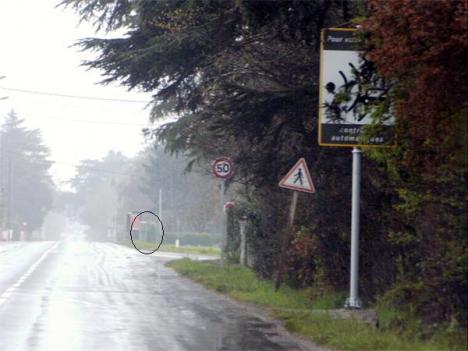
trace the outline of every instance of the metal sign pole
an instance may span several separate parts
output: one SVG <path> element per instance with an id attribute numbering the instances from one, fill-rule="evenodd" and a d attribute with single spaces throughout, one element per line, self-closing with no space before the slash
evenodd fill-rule
<path id="1" fill-rule="evenodd" d="M 211 170 L 214 176 L 221 179 L 220 194 L 220 204 L 221 216 L 220 220 L 221 224 L 221 228 L 220 228 L 222 237 L 221 250 L 221 265 L 224 265 L 226 259 L 227 233 L 227 226 L 226 215 L 224 210 L 225 202 L 225 180 L 231 178 L 233 173 L 233 165 L 232 160 L 228 157 L 221 157 L 214 160 L 211 165 Z"/>
<path id="2" fill-rule="evenodd" d="M 350 308 L 361 308 L 361 302 L 359 298 L 358 284 L 359 276 L 359 251 L 360 209 L 360 192 L 361 170 L 361 156 L 362 152 L 359 148 L 355 147 L 352 152 L 353 153 L 352 180 L 352 211 L 351 234 L 351 258 L 350 281 L 350 295 L 346 302 L 345 307 Z"/>
<path id="3" fill-rule="evenodd" d="M 277 265 L 278 263 L 277 271 L 275 275 L 275 292 L 279 289 L 281 285 L 283 276 L 286 270 L 286 263 L 284 258 L 286 255 L 290 239 L 293 234 L 294 222 L 299 192 L 315 193 L 315 189 L 306 162 L 304 158 L 300 158 L 296 163 L 280 181 L 278 185 L 283 188 L 289 189 L 293 191 L 289 214 L 287 227 L 282 239 L 281 250 Z"/>
<path id="4" fill-rule="evenodd" d="M 220 192 L 221 192 L 220 197 L 221 220 L 221 233 L 222 237 L 221 258 L 220 256 L 221 261 L 221 265 L 224 265 L 225 261 L 227 240 L 226 219 L 226 215 L 224 210 L 225 198 L 225 179 L 221 179 L 221 183 Z"/>

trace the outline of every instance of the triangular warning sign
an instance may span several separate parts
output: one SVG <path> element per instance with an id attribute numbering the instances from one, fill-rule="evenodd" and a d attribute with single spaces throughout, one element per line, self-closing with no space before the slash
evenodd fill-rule
<path id="1" fill-rule="evenodd" d="M 279 186 L 285 188 L 293 190 L 311 193 L 315 193 L 315 189 L 307 166 L 304 158 L 301 158 L 292 168 L 282 179 L 279 183 Z"/>

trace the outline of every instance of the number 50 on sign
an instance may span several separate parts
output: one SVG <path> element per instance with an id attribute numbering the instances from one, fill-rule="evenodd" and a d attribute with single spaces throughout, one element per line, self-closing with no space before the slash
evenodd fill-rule
<path id="1" fill-rule="evenodd" d="M 213 175 L 218 178 L 227 179 L 231 178 L 233 171 L 233 164 L 231 159 L 227 157 L 222 157 L 215 160 L 214 160 L 211 166 Z"/>

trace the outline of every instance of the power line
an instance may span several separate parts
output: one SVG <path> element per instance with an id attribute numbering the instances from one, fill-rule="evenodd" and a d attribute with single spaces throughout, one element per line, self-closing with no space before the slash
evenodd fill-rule
<path id="1" fill-rule="evenodd" d="M 101 101 L 117 102 L 130 103 L 144 103 L 148 104 L 152 102 L 150 101 L 142 100 L 122 99 L 106 98 L 86 96 L 64 94 L 32 90 L 4 87 L 0 87 L 1 90 L 5 90 L 7 91 L 38 95 L 51 96 L 66 98 L 83 99 Z"/>
<path id="2" fill-rule="evenodd" d="M 21 115 L 29 116 L 34 117 L 28 121 L 31 121 L 35 119 L 35 118 L 44 119 L 54 120 L 66 122 L 85 123 L 95 124 L 118 125 L 127 126 L 131 126 L 150 127 L 149 123 L 147 124 L 140 123 L 122 122 L 107 121 L 99 120 L 90 120 L 72 119 L 64 118 L 53 116 L 48 116 L 38 115 L 27 113 L 21 113 Z"/>

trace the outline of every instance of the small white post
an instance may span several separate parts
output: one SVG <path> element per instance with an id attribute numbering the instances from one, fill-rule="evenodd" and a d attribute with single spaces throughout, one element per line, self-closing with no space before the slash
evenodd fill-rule
<path id="1" fill-rule="evenodd" d="M 247 217 L 243 216 L 238 220 L 239 224 L 240 234 L 240 265 L 245 266 L 246 264 L 246 235 L 245 231 L 247 222 Z"/>

